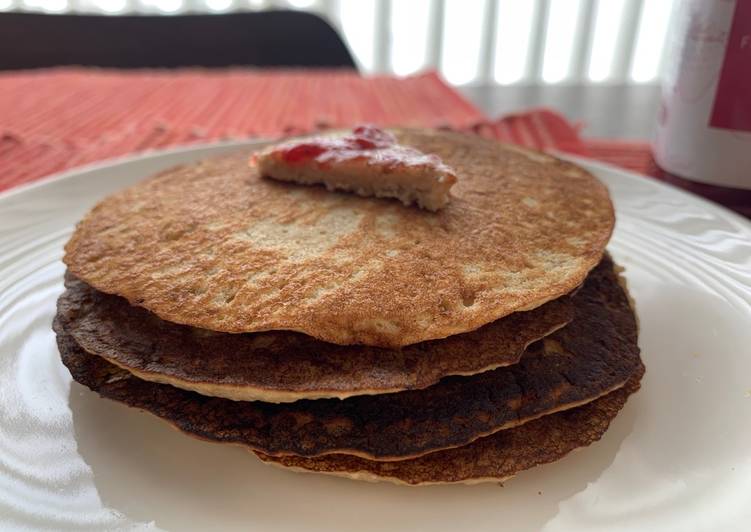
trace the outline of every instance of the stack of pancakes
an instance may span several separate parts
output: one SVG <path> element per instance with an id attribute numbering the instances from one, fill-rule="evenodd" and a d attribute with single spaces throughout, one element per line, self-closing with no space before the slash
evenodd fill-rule
<path id="1" fill-rule="evenodd" d="M 54 325 L 63 361 L 75 380 L 108 398 L 150 412 L 189 434 L 207 440 L 245 445 L 264 461 L 294 469 L 413 484 L 502 480 L 598 440 L 631 393 L 638 389 L 643 370 L 637 345 L 637 323 L 624 283 L 605 249 L 615 220 L 607 189 L 582 168 L 542 154 L 454 133 L 397 129 L 399 142 L 438 156 L 456 170 L 459 179 L 448 206 L 435 214 L 397 203 L 269 180 L 248 165 L 248 152 L 171 169 L 103 200 L 83 219 L 66 247 L 66 290 L 60 298 Z"/>

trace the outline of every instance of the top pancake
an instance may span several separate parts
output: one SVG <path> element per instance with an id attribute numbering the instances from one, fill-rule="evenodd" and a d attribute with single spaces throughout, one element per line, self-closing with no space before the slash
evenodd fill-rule
<path id="1" fill-rule="evenodd" d="M 549 156 L 457 133 L 410 130 L 395 131 L 400 142 L 437 155 L 456 170 L 459 179 L 448 206 L 435 214 L 391 201 L 330 192 L 325 189 L 280 183 L 260 177 L 247 163 L 249 152 L 172 169 L 104 199 L 85 217 L 66 246 L 65 261 L 72 273 L 100 291 L 123 296 L 166 320 L 217 331 L 246 332 L 282 329 L 302 332 L 328 342 L 396 347 L 465 332 L 517 311 L 531 309 L 575 289 L 600 259 L 615 221 L 607 189 L 585 170 Z"/>

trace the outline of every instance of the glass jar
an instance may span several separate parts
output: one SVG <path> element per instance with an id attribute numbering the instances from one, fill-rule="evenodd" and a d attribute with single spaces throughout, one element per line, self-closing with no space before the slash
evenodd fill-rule
<path id="1" fill-rule="evenodd" d="M 751 0 L 678 0 L 668 41 L 661 101 L 653 147 L 655 159 L 661 169 L 676 179 L 697 184 L 687 187 L 733 207 L 751 208 Z"/>

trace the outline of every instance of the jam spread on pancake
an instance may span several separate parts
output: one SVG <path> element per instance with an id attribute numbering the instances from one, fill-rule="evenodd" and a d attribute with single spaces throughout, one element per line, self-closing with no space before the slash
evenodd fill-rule
<path id="1" fill-rule="evenodd" d="M 435 155 L 427 154 L 408 146 L 400 145 L 393 134 L 373 126 L 363 125 L 344 135 L 321 136 L 285 142 L 263 151 L 252 159 L 264 176 L 304 184 L 322 184 L 331 190 L 344 190 L 363 196 L 369 196 L 397 198 L 407 205 L 415 203 L 421 207 L 433 211 L 443 208 L 449 201 L 449 190 L 456 181 L 455 172 Z"/>
<path id="2" fill-rule="evenodd" d="M 327 138 L 322 137 L 279 148 L 279 157 L 284 161 L 290 164 L 300 163 L 314 159 L 322 165 L 333 163 L 338 159 L 365 158 L 376 153 L 376 150 L 380 150 L 381 154 L 388 149 L 392 152 L 397 152 L 393 148 L 397 146 L 396 138 L 389 133 L 373 126 L 357 126 L 349 136 Z M 394 158 L 394 164 L 401 158 L 407 164 L 411 163 L 409 153 L 390 153 Z M 421 155 L 417 150 L 409 150 Z"/>

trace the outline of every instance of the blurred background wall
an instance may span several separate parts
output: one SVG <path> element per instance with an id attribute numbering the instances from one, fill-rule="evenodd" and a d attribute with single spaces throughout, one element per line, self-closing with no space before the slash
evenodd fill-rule
<path id="1" fill-rule="evenodd" d="M 405 75 L 428 68 L 437 68 L 449 82 L 456 85 L 653 84 L 657 82 L 664 60 L 664 48 L 674 0 L 0 0 L 0 11 L 17 11 L 54 13 L 155 14 L 216 13 L 276 9 L 296 9 L 319 13 L 332 23 L 345 38 L 363 72 Z"/>

